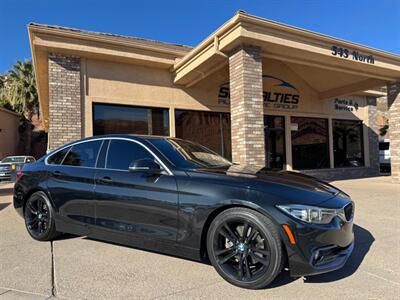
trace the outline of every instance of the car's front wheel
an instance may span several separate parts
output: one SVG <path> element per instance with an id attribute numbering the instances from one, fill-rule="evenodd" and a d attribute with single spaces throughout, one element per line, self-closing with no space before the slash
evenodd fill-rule
<path id="1" fill-rule="evenodd" d="M 272 282 L 281 270 L 282 254 L 281 242 L 275 226 L 269 218 L 253 210 L 244 208 L 232 208 L 224 211 L 217 216 L 213 221 L 210 226 L 207 237 L 207 250 L 209 258 L 212 264 L 217 271 L 224 279 L 233 284 L 244 288 L 255 289 L 263 288 Z"/>
<path id="2" fill-rule="evenodd" d="M 32 194 L 26 202 L 24 210 L 24 214 L 25 224 L 28 232 L 35 240 L 44 241 L 48 241 L 52 240 L 59 235 L 56 229 L 54 218 L 54 212 L 52 208 L 51 204 L 47 196 L 44 192 L 40 191 Z"/>

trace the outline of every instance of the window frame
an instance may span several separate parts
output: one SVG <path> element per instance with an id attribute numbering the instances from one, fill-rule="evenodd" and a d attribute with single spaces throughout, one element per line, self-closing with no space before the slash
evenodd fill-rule
<path id="1" fill-rule="evenodd" d="M 178 137 L 176 136 L 177 128 L 176 123 L 177 125 L 177 112 L 186 113 L 184 112 L 188 112 L 218 114 L 218 118 L 220 123 L 219 126 L 220 142 L 220 146 L 219 146 L 222 153 L 218 153 L 218 152 L 212 149 L 211 149 L 207 146 L 205 146 L 208 149 L 213 151 L 219 155 L 230 161 L 232 161 L 232 148 L 230 148 L 230 153 L 229 157 L 225 157 L 224 153 L 228 151 L 225 149 L 224 144 L 224 138 L 225 138 L 223 129 L 222 118 L 222 114 L 225 114 L 229 116 L 229 120 L 231 120 L 231 112 L 229 111 L 213 110 L 203 110 L 193 109 L 179 108 L 175 108 L 173 113 L 174 121 L 174 127 L 175 133 L 174 137 L 182 139 L 186 139 L 183 137 Z M 204 146 L 204 145 L 199 142 L 192 140 L 188 139 L 189 141 L 197 143 L 203 146 Z M 230 135 L 229 138 L 232 142 L 232 135 Z M 231 128 L 231 124 L 230 122 L 230 126 Z"/>
<path id="2" fill-rule="evenodd" d="M 101 136 L 99 135 L 94 135 L 95 111 L 95 105 L 106 106 L 123 107 L 128 108 L 149 109 L 162 109 L 167 111 L 168 123 L 167 121 L 168 128 L 167 126 L 168 133 L 167 135 L 160 135 L 162 136 L 166 137 L 171 136 L 172 129 L 171 126 L 170 113 L 171 109 L 170 107 L 150 106 L 133 105 L 117 103 L 109 103 L 96 101 L 92 101 L 92 135 L 95 136 Z M 153 136 L 151 135 L 157 136 L 161 136 L 159 135 L 153 134 L 148 134 L 148 133 L 144 135 L 146 135 Z M 123 133 L 113 133 L 116 134 L 125 134 Z M 137 134 L 135 133 L 126 133 L 129 134 Z"/>
<path id="3" fill-rule="evenodd" d="M 365 161 L 366 157 L 365 153 L 364 136 L 364 129 L 363 127 L 364 123 L 362 120 L 356 119 L 358 120 L 352 119 L 348 119 L 332 118 L 331 123 L 332 121 L 332 127 L 331 125 L 332 131 L 332 137 L 333 163 L 333 169 L 340 169 L 345 168 L 343 169 L 354 168 L 364 168 L 366 167 L 366 163 Z M 346 121 L 355 122 L 359 123 L 360 127 L 360 132 L 361 136 L 360 137 L 360 147 L 362 155 L 362 165 L 360 166 L 346 166 L 336 167 L 335 164 L 335 160 L 334 145 L 335 147 L 334 139 L 335 141 L 334 132 L 334 122 L 336 121 Z M 378 148 L 379 150 L 379 146 L 378 144 Z"/>
<path id="4" fill-rule="evenodd" d="M 95 138 L 88 140 L 83 140 L 75 142 L 71 144 L 66 145 L 52 152 L 45 158 L 44 162 L 46 166 L 62 166 L 67 167 L 84 168 L 104 170 L 110 170 L 128 172 L 130 171 L 128 170 L 113 169 L 99 168 L 97 167 L 98 157 L 100 153 L 102 147 L 105 141 L 109 141 L 105 159 L 106 159 L 105 164 L 108 156 L 108 149 L 111 143 L 111 140 L 125 140 L 130 142 L 137 143 L 150 153 L 163 170 L 166 171 L 166 175 L 173 176 L 173 174 L 171 170 L 151 149 L 141 142 L 135 139 L 131 139 L 122 137 L 101 137 L 99 138 Z M 90 142 L 96 141 L 99 140 L 103 141 L 97 155 L 96 159 L 96 163 L 94 167 L 77 166 L 73 166 L 63 165 L 62 164 L 65 158 L 68 154 L 74 145 Z M 48 158 L 65 149 L 69 147 L 70 148 L 65 155 L 63 159 L 60 164 L 50 164 L 47 162 Z"/>
<path id="5" fill-rule="evenodd" d="M 81 143 L 76 143 L 72 145 L 64 157 L 62 161 L 59 165 L 60 166 L 68 167 L 83 168 L 87 168 L 91 169 L 96 168 L 97 164 L 98 157 L 101 149 L 104 142 L 104 140 L 101 142 L 98 153 L 97 154 L 95 160 L 94 167 L 83 166 L 71 165 L 64 165 L 64 162 L 67 157 L 73 148 L 74 146 L 86 143 L 95 142 L 98 140 L 86 140 Z"/>
<path id="6" fill-rule="evenodd" d="M 47 155 L 44 161 L 46 166 L 61 166 L 65 158 L 68 154 L 72 148 L 72 145 L 68 144 L 68 145 L 61 147 L 63 148 L 56 149 L 56 150 L 52 152 Z M 48 160 L 50 158 L 67 148 L 69 148 L 67 152 L 64 155 L 60 163 L 59 164 L 49 163 Z"/>
<path id="7" fill-rule="evenodd" d="M 129 172 L 129 168 L 128 170 L 122 169 L 107 168 L 108 160 L 109 151 L 112 141 L 110 140 L 107 146 L 107 148 L 105 158 L 105 164 L 103 170 L 120 171 Z M 139 147 L 141 147 L 153 157 L 160 166 L 161 169 L 164 170 L 166 169 L 160 164 L 160 163 L 154 155 L 145 147 L 139 144 Z M 117 140 L 119 139 L 115 139 L 113 140 Z"/>
<path id="8" fill-rule="evenodd" d="M 287 145 L 288 142 L 286 136 L 286 130 L 287 132 L 286 125 L 287 121 L 286 119 L 286 115 L 282 114 L 264 114 L 264 137 L 266 140 L 267 136 L 267 130 L 272 131 L 279 132 L 279 131 L 283 133 L 283 154 L 284 159 L 282 171 L 287 169 L 288 162 Z M 283 127 L 280 127 L 268 128 L 265 122 L 268 118 L 272 118 L 270 117 L 278 117 L 282 119 L 282 121 Z M 265 149 L 265 161 L 266 165 L 269 163 L 267 156 L 267 149 Z M 264 144 L 265 142 L 265 148 L 267 147 L 267 142 L 265 139 Z M 289 116 L 290 119 L 293 116 Z M 291 136 L 291 131 L 290 133 L 290 138 Z M 290 140 L 290 144 L 291 146 L 291 142 Z"/>
<path id="9" fill-rule="evenodd" d="M 290 115 L 290 124 L 292 124 L 292 120 L 293 118 L 314 119 L 324 120 L 326 125 L 326 148 L 328 161 L 327 162 L 327 166 L 322 168 L 295 168 L 294 166 L 293 143 L 293 134 L 291 129 L 290 134 L 290 142 L 291 150 L 292 162 L 292 166 L 293 170 L 305 171 L 316 170 L 324 170 L 333 169 L 330 165 L 331 155 L 330 151 L 331 143 L 333 146 L 333 138 L 331 142 L 330 137 L 330 126 L 329 124 L 331 121 L 328 116 L 320 116 Z M 333 131 L 332 133 L 332 139 L 333 137 Z"/>

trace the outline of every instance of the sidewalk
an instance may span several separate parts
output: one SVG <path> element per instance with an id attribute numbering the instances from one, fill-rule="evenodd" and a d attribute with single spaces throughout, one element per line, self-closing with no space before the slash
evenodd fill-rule
<path id="1" fill-rule="evenodd" d="M 14 186 L 14 184 L 12 181 L 11 183 L 7 182 L 8 183 L 0 183 L 0 196 L 8 195 L 12 195 Z"/>
<path id="2" fill-rule="evenodd" d="M 54 297 L 50 296 L 43 295 L 31 293 L 22 292 L 22 291 L 8 289 L 4 288 L 0 288 L 0 299 L 3 300 L 15 300 L 19 299 L 34 300 L 40 300 L 55 299 Z"/>

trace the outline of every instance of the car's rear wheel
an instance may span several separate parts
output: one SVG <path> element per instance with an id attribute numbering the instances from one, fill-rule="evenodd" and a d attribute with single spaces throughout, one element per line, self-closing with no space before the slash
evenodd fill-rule
<path id="1" fill-rule="evenodd" d="M 48 241 L 52 240 L 59 235 L 56 229 L 54 218 L 54 212 L 50 202 L 48 198 L 44 192 L 39 191 L 32 194 L 26 202 L 24 210 L 24 215 L 25 223 L 28 233 L 35 239 L 41 241 Z"/>
<path id="2" fill-rule="evenodd" d="M 252 289 L 257 289 L 265 287 L 272 282 L 281 270 L 282 266 L 282 253 L 281 242 L 275 226 L 269 218 L 255 211 L 244 208 L 232 208 L 224 211 L 217 216 L 213 221 L 210 226 L 207 237 L 207 250 L 210 261 L 219 274 L 227 281 L 237 286 Z"/>

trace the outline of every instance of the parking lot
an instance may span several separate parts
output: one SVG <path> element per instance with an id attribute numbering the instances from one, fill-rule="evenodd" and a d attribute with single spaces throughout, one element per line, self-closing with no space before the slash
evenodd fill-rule
<path id="1" fill-rule="evenodd" d="M 237 288 L 225 282 L 210 265 L 174 257 L 98 241 L 86 238 L 66 235 L 53 242 L 37 242 L 31 239 L 24 228 L 23 220 L 16 214 L 12 205 L 12 185 L 0 185 L 0 299 L 45 299 L 54 297 L 73 299 L 153 299 L 157 298 L 172 299 L 206 298 L 211 299 L 341 299 L 345 298 L 360 299 L 400 299 L 400 185 L 391 184 L 388 177 L 363 179 L 332 182 L 351 195 L 356 203 L 355 231 L 356 245 L 352 256 L 343 269 L 332 273 L 305 278 L 290 278 L 286 272 L 282 273 L 270 288 L 254 291 Z"/>

